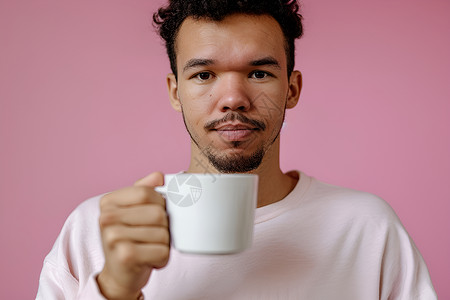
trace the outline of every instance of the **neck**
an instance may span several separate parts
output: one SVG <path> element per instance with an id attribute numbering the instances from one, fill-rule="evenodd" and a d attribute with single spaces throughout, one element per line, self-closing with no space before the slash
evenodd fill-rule
<path id="1" fill-rule="evenodd" d="M 265 206 L 280 201 L 288 194 L 291 192 L 297 183 L 298 179 L 283 173 L 280 168 L 279 161 L 279 137 L 267 151 L 262 162 L 258 168 L 247 173 L 252 174 L 257 174 L 259 178 L 258 195 L 258 207 Z M 194 143 L 191 143 L 191 155 L 190 164 L 187 171 L 190 173 L 219 173 Z"/>

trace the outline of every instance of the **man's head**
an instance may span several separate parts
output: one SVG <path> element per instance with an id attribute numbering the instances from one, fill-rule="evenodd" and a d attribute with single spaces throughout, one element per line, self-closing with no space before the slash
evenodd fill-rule
<path id="1" fill-rule="evenodd" d="M 167 80 L 171 105 L 181 113 L 192 142 L 191 164 L 190 171 L 205 172 L 205 168 L 192 168 L 193 159 L 204 156 L 217 171 L 226 173 L 249 172 L 258 169 L 262 165 L 278 166 L 279 135 L 284 119 L 285 109 L 294 107 L 297 103 L 301 88 L 301 73 L 293 70 L 294 64 L 294 39 L 301 34 L 300 17 L 297 13 L 298 7 L 295 2 L 288 3 L 273 1 L 269 3 L 261 2 L 238 1 L 234 4 L 223 1 L 207 1 L 203 2 L 175 0 L 167 8 L 160 10 L 156 21 L 161 22 L 160 33 L 166 40 L 173 73 L 168 75 Z"/>
<path id="2" fill-rule="evenodd" d="M 298 12 L 299 7 L 296 0 L 190 0 L 170 0 L 169 4 L 166 8 L 161 8 L 153 16 L 154 23 L 159 26 L 159 33 L 166 43 L 166 48 L 169 58 L 172 71 L 177 79 L 177 70 L 176 39 L 181 25 L 186 18 L 191 17 L 195 19 L 206 19 L 214 21 L 221 21 L 226 17 L 233 14 L 268 15 L 274 18 L 279 24 L 284 34 L 288 76 L 292 73 L 295 63 L 295 39 L 301 37 L 303 31 L 301 21 L 301 16 Z"/>

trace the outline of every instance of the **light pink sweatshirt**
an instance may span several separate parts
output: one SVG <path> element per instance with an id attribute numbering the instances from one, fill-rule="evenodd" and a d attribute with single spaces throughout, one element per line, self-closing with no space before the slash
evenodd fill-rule
<path id="1" fill-rule="evenodd" d="M 427 268 L 419 252 L 390 206 L 380 198 L 369 194 L 322 183 L 302 173 L 295 189 L 284 199 L 274 204 L 257 209 L 253 246 L 243 253 L 232 255 L 194 255 L 184 254 L 172 249 L 168 265 L 163 269 L 153 271 L 150 280 L 143 289 L 144 299 L 266 299 L 347 300 L 396 299 L 411 300 L 415 299 L 432 300 L 437 299 Z M 84 202 L 69 216 L 52 250 L 45 259 L 41 275 L 37 299 L 49 300 L 54 299 L 104 299 L 98 289 L 95 278 L 102 269 L 104 260 L 98 223 L 99 211 L 99 196 Z M 291 172 L 292 176 L 298 176 L 297 172 Z"/>

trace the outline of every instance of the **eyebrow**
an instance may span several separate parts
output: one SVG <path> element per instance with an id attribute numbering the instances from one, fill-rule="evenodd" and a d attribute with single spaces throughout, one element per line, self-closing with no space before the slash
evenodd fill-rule
<path id="1" fill-rule="evenodd" d="M 281 69 L 280 63 L 274 58 L 272 56 L 268 56 L 257 60 L 251 61 L 250 65 L 253 66 L 271 66 L 277 69 Z"/>
<path id="2" fill-rule="evenodd" d="M 215 63 L 215 61 L 211 59 L 207 59 L 195 58 L 194 59 L 190 59 L 185 65 L 183 69 L 183 72 L 186 72 L 188 69 L 193 68 L 200 66 L 206 66 L 211 65 Z"/>
<path id="3" fill-rule="evenodd" d="M 216 61 L 212 59 L 193 58 L 188 61 L 183 68 L 183 72 L 185 72 L 190 69 L 193 68 L 201 66 L 208 66 L 213 64 L 217 62 Z M 279 63 L 276 59 L 271 56 L 268 56 L 263 58 L 251 61 L 249 64 L 251 66 L 271 66 L 277 69 L 281 69 L 281 67 Z"/>

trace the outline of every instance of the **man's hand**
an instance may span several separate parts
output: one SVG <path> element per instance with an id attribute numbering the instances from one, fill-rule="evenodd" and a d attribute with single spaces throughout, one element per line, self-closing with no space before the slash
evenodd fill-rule
<path id="1" fill-rule="evenodd" d="M 109 299 L 137 299 L 141 290 L 148 281 L 153 268 L 163 268 L 167 263 L 169 258 L 170 242 L 168 224 L 168 219 L 165 209 L 165 202 L 161 195 L 154 191 L 153 187 L 163 185 L 164 181 L 163 174 L 157 172 L 151 174 L 135 183 L 133 187 L 124 188 L 105 195 L 100 201 L 101 211 L 99 222 L 105 258 L 105 265 L 97 279 L 99 287 L 104 296 Z"/>

